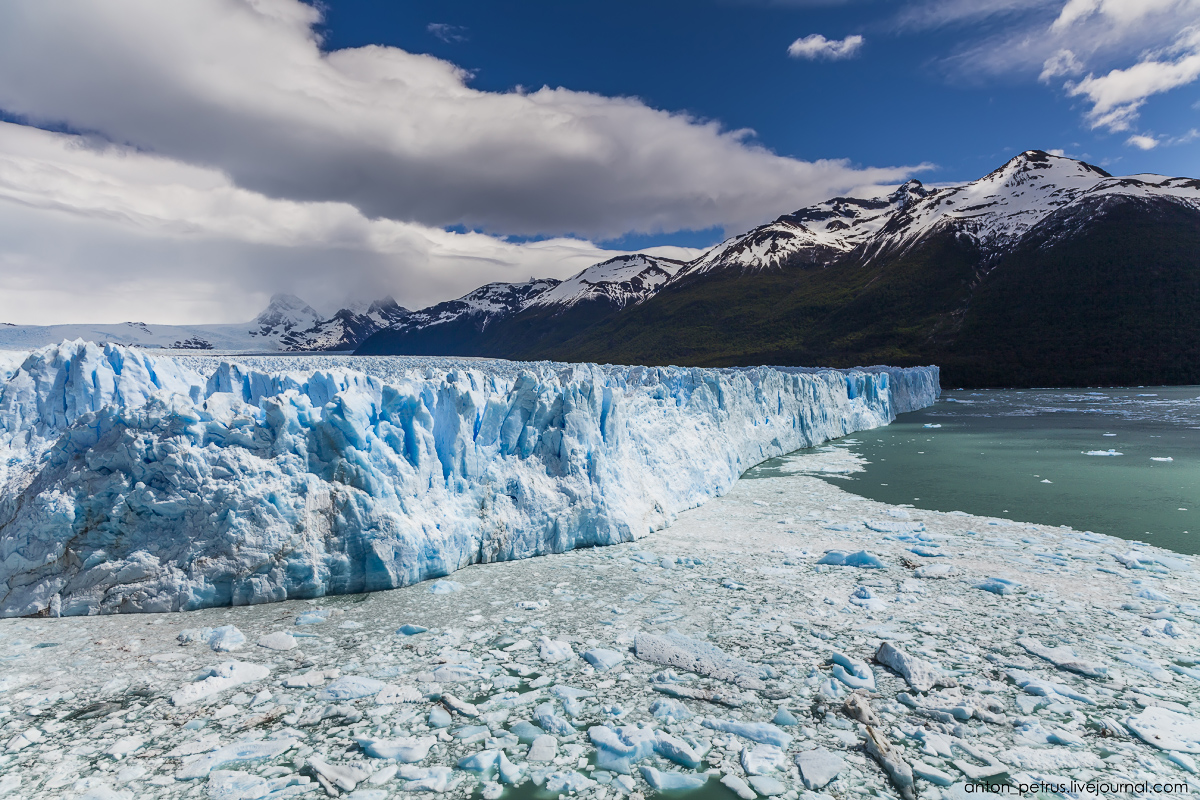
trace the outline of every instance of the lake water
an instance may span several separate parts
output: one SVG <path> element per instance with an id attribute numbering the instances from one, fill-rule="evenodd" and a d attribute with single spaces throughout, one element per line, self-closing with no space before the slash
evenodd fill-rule
<path id="1" fill-rule="evenodd" d="M 865 470 L 847 478 L 828 479 L 847 490 L 880 501 L 942 511 L 952 510 L 1093 531 L 1151 543 L 1183 553 L 1200 554 L 1200 386 L 1107 390 L 950 391 L 935 406 L 899 417 L 890 427 L 858 433 L 837 443 L 866 460 Z M 1086 455 L 1111 450 L 1121 455 Z"/>

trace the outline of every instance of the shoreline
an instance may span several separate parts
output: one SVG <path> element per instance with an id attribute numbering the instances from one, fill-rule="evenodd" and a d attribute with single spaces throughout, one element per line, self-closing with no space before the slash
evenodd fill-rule
<path id="1" fill-rule="evenodd" d="M 681 514 L 672 526 L 627 544 L 462 568 L 445 580 L 368 594 L 166 614 L 0 620 L 0 654 L 6 667 L 0 784 L 23 797 L 73 797 L 106 786 L 114 794 L 95 797 L 177 797 L 207 780 L 209 793 L 230 781 L 321 793 L 331 774 L 345 775 L 359 799 L 398 796 L 410 780 L 433 780 L 445 797 L 576 796 L 614 798 L 660 786 L 703 783 L 697 792 L 731 797 L 753 785 L 792 800 L 808 792 L 795 758 L 805 752 L 840 766 L 824 794 L 898 791 L 873 758 L 861 751 L 866 727 L 841 711 L 858 675 L 875 685 L 864 699 L 895 754 L 914 771 L 920 798 L 967 797 L 963 783 L 1001 769 L 1013 780 L 1178 780 L 1200 790 L 1187 749 L 1200 750 L 1188 730 L 1174 752 L 1147 744 L 1136 731 L 1162 731 L 1200 698 L 1200 673 L 1185 664 L 1199 643 L 1196 561 L 1154 547 L 1132 548 L 1124 539 L 1008 520 L 890 506 L 840 490 L 806 471 L 839 467 L 848 453 L 785 457 L 788 475 L 741 478 L 729 493 Z M 673 631 L 752 666 L 763 688 L 753 689 L 638 658 L 633 651 L 638 635 Z M 703 763 L 690 770 L 651 748 L 626 777 L 595 726 L 656 731 L 684 743 Z M 957 687 L 920 692 L 870 658 L 884 640 L 953 678 Z M 229 660 L 260 666 L 271 672 L 195 703 L 170 702 L 194 677 Z M 201 642 L 180 646 L 175 639 L 184 628 L 235 626 L 246 636 L 242 649 L 218 653 Z M 365 740 L 429 740 L 430 754 L 411 766 L 367 756 Z M 494 769 L 478 773 L 457 766 L 479 752 L 504 751 L 525 788 L 505 789 Z M 817 564 L 827 549 L 868 550 L 884 569 Z M 1104 669 L 1096 678 L 1058 667 L 1044 655 L 1065 646 L 1078 662 Z M 530 723 L 556 738 L 549 761 L 530 760 Z M 255 646 L 268 633 L 311 634 L 294 638 L 296 649 L 277 651 Z M 602 672 L 579 656 L 604 650 L 621 661 Z M 452 709 L 447 730 L 429 727 L 431 709 Z M 312 625 L 294 625 L 298 615 L 327 608 L 329 617 Z M 252 741 L 261 755 L 222 761 Z M 839 678 L 833 654 L 859 666 Z M 409 637 L 394 632 L 411 623 L 430 630 Z M 102 715 L 66 717 L 102 702 Z"/>

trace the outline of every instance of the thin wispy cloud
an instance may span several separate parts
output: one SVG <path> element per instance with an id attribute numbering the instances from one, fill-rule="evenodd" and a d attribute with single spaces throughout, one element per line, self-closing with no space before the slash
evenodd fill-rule
<path id="1" fill-rule="evenodd" d="M 984 34 L 975 40 L 968 39 L 939 63 L 949 79 L 983 81 L 993 77 L 1026 74 L 1086 102 L 1083 122 L 1090 128 L 1118 132 L 1132 131 L 1142 108 L 1151 97 L 1194 83 L 1200 78 L 1200 0 L 938 0 L 909 6 L 894 19 L 896 32 L 953 25 L 979 25 Z M 1132 146 L 1155 145 L 1156 139 L 1129 139 Z"/>
<path id="2" fill-rule="evenodd" d="M 850 58 L 858 54 L 861 50 L 865 41 L 862 35 L 850 35 L 840 40 L 830 40 L 820 34 L 812 34 L 796 40 L 788 47 L 788 55 L 794 58 L 812 60 L 822 59 L 835 60 Z"/>
<path id="3" fill-rule="evenodd" d="M 426 29 L 429 33 L 444 42 L 449 43 L 457 43 L 467 41 L 467 30 L 465 27 L 444 23 L 429 23 Z"/>

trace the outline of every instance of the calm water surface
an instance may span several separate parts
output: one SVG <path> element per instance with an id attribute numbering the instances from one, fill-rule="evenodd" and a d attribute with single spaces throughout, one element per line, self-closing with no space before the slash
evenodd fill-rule
<path id="1" fill-rule="evenodd" d="M 838 443 L 867 460 L 866 470 L 847 479 L 829 478 L 835 485 L 875 500 L 941 511 L 951 510 L 1094 531 L 1147 542 L 1188 554 L 1200 553 L 1200 386 L 1106 390 L 1035 390 L 949 391 L 931 408 L 901 416 L 887 428 L 861 432 Z M 1113 450 L 1121 455 L 1086 455 Z"/>

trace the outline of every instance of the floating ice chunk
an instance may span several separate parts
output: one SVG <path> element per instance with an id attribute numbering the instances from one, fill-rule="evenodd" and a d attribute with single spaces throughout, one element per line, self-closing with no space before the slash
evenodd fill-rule
<path id="1" fill-rule="evenodd" d="M 1173 457 L 1150 457 L 1150 460 L 1158 462 L 1173 462 Z"/>
<path id="2" fill-rule="evenodd" d="M 712 729 L 734 734 L 761 743 L 774 745 L 778 747 L 785 748 L 789 746 L 793 737 L 771 723 L 722 720 L 709 717 L 703 720 L 703 726 Z"/>
<path id="3" fill-rule="evenodd" d="M 416 688 L 409 686 L 400 686 L 388 684 L 381 688 L 375 699 L 376 705 L 390 705 L 402 703 L 415 703 L 422 700 L 423 696 Z"/>
<path id="4" fill-rule="evenodd" d="M 271 650 L 282 651 L 293 649 L 296 647 L 297 643 L 295 638 L 287 632 L 278 631 L 273 633 L 265 635 L 259 638 L 257 645 Z"/>
<path id="5" fill-rule="evenodd" d="M 757 795 L 743 779 L 733 773 L 724 775 L 721 779 L 721 783 L 737 795 L 742 800 L 756 800 Z"/>
<path id="6" fill-rule="evenodd" d="M 1191 753 L 1200 753 L 1200 722 L 1193 717 L 1173 710 L 1154 706 L 1145 709 L 1138 715 L 1129 717 L 1125 722 L 1125 726 L 1145 742 L 1163 750 Z"/>
<path id="7" fill-rule="evenodd" d="M 787 786 L 777 779 L 767 775 L 752 775 L 746 779 L 754 791 L 760 795 L 769 797 L 784 794 L 787 790 Z"/>
<path id="8" fill-rule="evenodd" d="M 332 614 L 332 609 L 315 609 L 304 612 L 297 616 L 294 624 L 302 626 L 305 625 L 317 624 L 326 621 Z"/>
<path id="9" fill-rule="evenodd" d="M 6 752 L 18 752 L 31 745 L 40 742 L 43 737 L 43 733 L 36 728 L 28 728 L 14 735 L 6 744 Z"/>
<path id="10" fill-rule="evenodd" d="M 627 725 L 614 728 L 603 726 L 594 726 L 588 729 L 589 738 L 596 747 L 596 767 L 627 775 L 631 773 L 632 765 L 652 755 L 655 751 L 657 742 L 654 731 L 634 725 Z"/>
<path id="11" fill-rule="evenodd" d="M 446 664 L 439 667 L 433 671 L 434 681 L 440 683 L 458 683 L 478 680 L 481 676 L 480 671 L 464 664 Z"/>
<path id="12" fill-rule="evenodd" d="M 865 586 L 859 586 L 852 594 L 849 599 L 850 604 L 862 607 L 870 611 L 884 611 L 887 607 L 887 603 L 881 599 L 876 597 L 870 588 Z"/>
<path id="13" fill-rule="evenodd" d="M 442 793 L 450 789 L 453 776 L 453 768 L 442 766 L 433 766 L 421 768 L 409 765 L 400 768 L 398 772 L 401 779 L 407 781 L 402 788 L 404 791 Z"/>
<path id="14" fill-rule="evenodd" d="M 1101 665 L 1078 658 L 1070 647 L 1065 645 L 1054 648 L 1050 648 L 1031 638 L 1027 637 L 1016 640 L 1018 644 L 1028 652 L 1045 660 L 1064 670 L 1075 672 L 1090 677 L 1101 677 L 1107 674 L 1107 668 Z"/>
<path id="15" fill-rule="evenodd" d="M 441 595 L 455 593 L 462 591 L 464 589 L 463 585 L 455 581 L 442 579 L 434 581 L 429 585 L 428 591 L 432 594 Z"/>
<path id="16" fill-rule="evenodd" d="M 681 773 L 666 771 L 661 771 L 649 766 L 642 766 L 640 769 L 643 776 L 652 789 L 659 792 L 692 791 L 703 787 L 708 780 L 707 775 L 689 775 Z"/>
<path id="17" fill-rule="evenodd" d="M 925 524 L 921 522 L 910 522 L 886 520 L 868 520 L 864 523 L 868 529 L 876 532 L 900 534 L 922 532 L 926 530 Z"/>
<path id="18" fill-rule="evenodd" d="M 542 733 L 535 737 L 526 756 L 528 761 L 539 762 L 548 762 L 553 761 L 557 753 L 557 747 L 558 743 L 556 737 L 551 735 Z"/>
<path id="19" fill-rule="evenodd" d="M 846 566 L 862 568 L 883 569 L 884 565 L 878 557 L 864 550 L 851 553 L 838 550 L 829 550 L 816 564 L 827 565 Z"/>
<path id="20" fill-rule="evenodd" d="M 818 748 L 811 750 L 803 751 L 795 756 L 795 761 L 800 771 L 804 785 L 807 789 L 815 791 L 823 788 L 841 773 L 845 766 L 845 761 L 838 755 L 826 749 Z"/>
<path id="21" fill-rule="evenodd" d="M 891 781 L 903 800 L 916 800 L 915 786 L 911 768 L 901 755 L 898 749 L 892 747 L 884 737 L 873 728 L 867 725 L 865 751 L 878 762 Z"/>
<path id="22" fill-rule="evenodd" d="M 575 771 L 563 771 L 561 772 L 553 772 L 546 776 L 545 790 L 552 794 L 576 794 L 596 785 L 596 782 Z"/>
<path id="23" fill-rule="evenodd" d="M 669 699 L 657 699 L 650 707 L 650 712 L 654 717 L 662 719 L 671 719 L 677 721 L 682 721 L 691 718 L 692 712 L 682 703 L 677 700 Z"/>
<path id="24" fill-rule="evenodd" d="M 209 800 L 258 800 L 258 798 L 270 798 L 275 790 L 286 785 L 287 781 L 273 781 L 247 772 L 227 770 L 215 770 L 210 773 L 206 788 Z M 274 797 L 287 796 L 281 792 Z"/>
<path id="25" fill-rule="evenodd" d="M 538 726 L 549 733 L 564 736 L 569 736 L 575 734 L 576 730 L 569 720 L 557 714 L 553 703 L 543 703 L 534 709 L 534 720 Z"/>
<path id="26" fill-rule="evenodd" d="M 190 644 L 196 642 L 202 642 L 207 644 L 212 636 L 214 630 L 210 627 L 201 627 L 203 628 L 185 629 L 178 634 L 177 639 L 181 644 Z"/>
<path id="27" fill-rule="evenodd" d="M 586 651 L 583 655 L 584 659 L 598 671 L 606 671 L 619 664 L 624 660 L 624 655 L 619 652 L 611 650 L 598 648 Z"/>
<path id="28" fill-rule="evenodd" d="M 1083 454 L 1090 456 L 1121 456 L 1124 454 L 1111 449 L 1108 450 L 1097 450 L 1085 451 Z"/>
<path id="29" fill-rule="evenodd" d="M 367 677 L 355 676 L 343 676 L 324 687 L 317 695 L 317 700 L 328 701 L 338 701 L 349 700 L 376 695 L 384 688 L 385 684 L 381 681 Z"/>
<path id="30" fill-rule="evenodd" d="M 476 705 L 468 703 L 449 693 L 443 693 L 441 697 L 442 704 L 452 711 L 461 715 L 471 717 L 478 717 L 480 713 Z"/>
<path id="31" fill-rule="evenodd" d="M 700 766 L 700 756 L 692 746 L 683 740 L 660 731 L 655 731 L 655 750 L 663 757 L 677 764 L 694 770 Z"/>
<path id="32" fill-rule="evenodd" d="M 1157 602 L 1171 602 L 1171 598 L 1167 595 L 1151 587 L 1146 587 L 1137 592 L 1134 597 L 1136 597 Z"/>
<path id="33" fill-rule="evenodd" d="M 576 657 L 574 652 L 569 643 L 558 640 L 552 640 L 546 636 L 539 637 L 540 652 L 540 656 L 543 661 L 554 663 L 570 660 Z"/>
<path id="34" fill-rule="evenodd" d="M 784 751 L 779 747 L 769 744 L 761 744 L 751 748 L 745 748 L 741 755 L 741 763 L 744 771 L 749 775 L 764 775 L 774 772 L 786 770 L 786 757 Z"/>
<path id="35" fill-rule="evenodd" d="M 1182 753 L 1173 751 L 1168 753 L 1167 759 L 1181 767 L 1190 773 L 1196 774 L 1198 770 L 1195 761 L 1188 756 Z"/>
<path id="36" fill-rule="evenodd" d="M 748 689 L 762 689 L 766 686 L 758 676 L 762 674 L 761 668 L 743 660 L 729 655 L 716 646 L 686 637 L 676 631 L 671 631 L 665 636 L 643 633 L 639 633 L 635 639 L 635 654 L 638 659 L 686 670 L 710 677 Z"/>
<path id="37" fill-rule="evenodd" d="M 279 738 L 254 742 L 246 741 L 229 744 L 207 754 L 185 761 L 177 773 L 179 780 L 188 780 L 206 777 L 211 770 L 227 764 L 255 762 L 277 757 L 296 745 L 295 739 Z"/>
<path id="38" fill-rule="evenodd" d="M 800 724 L 794 715 L 786 708 L 782 706 L 778 708 L 776 713 L 772 719 L 773 724 L 783 727 L 796 726 Z"/>
<path id="39" fill-rule="evenodd" d="M 171 702 L 175 705 L 183 705 L 201 700 L 238 685 L 263 679 L 269 676 L 270 671 L 266 666 L 244 662 L 232 661 L 223 663 L 211 670 L 208 676 L 203 679 L 180 688 L 171 694 Z"/>
<path id="40" fill-rule="evenodd" d="M 935 429 L 940 428 L 943 426 L 938 423 L 927 423 L 922 426 L 928 429 Z"/>
<path id="41" fill-rule="evenodd" d="M 511 785 L 520 781 L 521 775 L 521 769 L 510 762 L 503 750 L 484 750 L 458 760 L 458 768 L 468 771 L 480 773 L 486 776 L 490 776 L 494 770 L 502 782 Z"/>
<path id="42" fill-rule="evenodd" d="M 238 628 L 232 625 L 214 628 L 208 642 L 212 650 L 219 652 L 228 652 L 241 649 L 246 644 L 246 637 Z"/>
<path id="43" fill-rule="evenodd" d="M 437 740 L 436 736 L 412 737 L 404 737 L 388 740 L 361 736 L 354 739 L 366 754 L 373 758 L 393 760 L 405 763 L 414 763 L 423 760 Z"/>
<path id="44" fill-rule="evenodd" d="M 875 660 L 891 669 L 904 678 L 910 687 L 920 692 L 928 692 L 936 686 L 952 687 L 957 685 L 957 681 L 952 677 L 944 675 L 929 663 L 903 652 L 886 640 L 880 646 L 875 655 Z"/>
<path id="45" fill-rule="evenodd" d="M 425 627 L 409 623 L 407 623 L 398 628 L 396 632 L 399 635 L 411 636 L 429 631 Z"/>
<path id="46" fill-rule="evenodd" d="M 452 722 L 452 718 L 447 710 L 440 705 L 436 705 L 431 708 L 428 719 L 429 726 L 434 729 L 447 728 Z"/>
<path id="47" fill-rule="evenodd" d="M 1167 682 L 1172 680 L 1170 673 L 1154 661 L 1136 655 L 1125 653 L 1120 653 L 1115 656 L 1117 659 L 1146 672 L 1159 681 Z"/>
<path id="48" fill-rule="evenodd" d="M 853 689 L 866 689 L 870 691 L 875 691 L 875 677 L 868 664 L 859 660 L 851 658 L 837 651 L 832 651 L 830 656 L 833 666 L 832 673 L 838 680 Z"/>
<path id="49" fill-rule="evenodd" d="M 957 568 L 950 564 L 942 563 L 935 564 L 925 564 L 917 568 L 914 572 L 915 577 L 925 579 L 945 579 L 957 573 Z"/>
<path id="50" fill-rule="evenodd" d="M 288 688 L 310 688 L 323 686 L 326 680 L 329 676 L 322 670 L 312 670 L 296 675 L 291 675 L 284 679 L 283 685 Z M 329 670 L 333 675 L 337 675 L 337 670 Z"/>
<path id="51" fill-rule="evenodd" d="M 954 782 L 954 778 L 948 774 L 930 765 L 915 760 L 910 763 L 913 774 L 937 786 L 951 786 Z"/>
<path id="52" fill-rule="evenodd" d="M 134 735 L 120 738 L 104 751 L 104 752 L 115 760 L 119 760 L 135 752 L 143 747 L 145 743 L 145 739 L 139 735 Z"/>
<path id="53" fill-rule="evenodd" d="M 1022 584 L 1012 580 L 995 577 L 990 577 L 980 583 L 973 586 L 978 589 L 998 595 L 1005 596 L 1015 594 Z"/>

